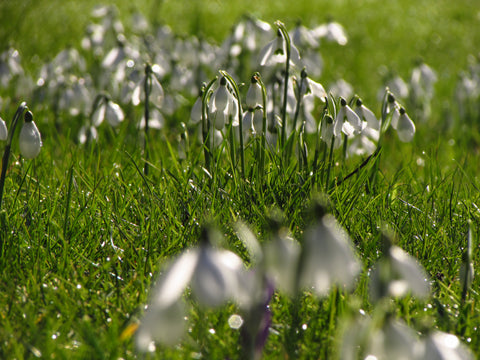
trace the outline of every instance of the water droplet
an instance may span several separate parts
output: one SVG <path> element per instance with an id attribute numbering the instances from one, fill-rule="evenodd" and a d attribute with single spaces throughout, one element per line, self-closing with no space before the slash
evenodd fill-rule
<path id="1" fill-rule="evenodd" d="M 209 328 L 209 333 L 213 335 L 214 334 L 216 333 L 215 329 L 211 328 L 210 330 Z"/>
<path id="2" fill-rule="evenodd" d="M 308 327 L 307 324 L 302 324 L 302 328 L 304 331 L 307 330 Z"/>
<path id="3" fill-rule="evenodd" d="M 229 323 L 230 328 L 235 329 L 239 329 L 243 324 L 243 320 L 241 316 L 236 314 L 234 314 L 230 316 L 228 320 L 228 325 Z"/>

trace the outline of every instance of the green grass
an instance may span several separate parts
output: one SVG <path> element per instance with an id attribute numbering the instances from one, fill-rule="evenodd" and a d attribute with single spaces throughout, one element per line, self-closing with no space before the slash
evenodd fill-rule
<path id="1" fill-rule="evenodd" d="M 268 213 L 276 207 L 284 211 L 285 224 L 298 239 L 311 222 L 308 216 L 309 201 L 316 192 L 310 177 L 296 168 L 294 160 L 283 164 L 275 152 L 268 152 L 264 184 L 251 177 L 245 182 L 231 165 L 227 147 L 224 154 L 218 152 L 211 179 L 204 171 L 203 149 L 196 139 L 197 128 L 190 127 L 190 149 L 185 160 L 178 158 L 177 137 L 180 133 L 179 121 L 187 121 L 193 99 L 189 99 L 168 121 L 169 126 L 150 135 L 150 174 L 144 177 L 142 143 L 135 124 L 143 109 L 127 108 L 127 121 L 114 131 L 102 123 L 98 142 L 84 146 L 75 142 L 77 128 L 87 119 L 62 114 L 56 120 L 49 104 L 36 104 L 12 95 L 14 89 L 2 89 L 1 117 L 9 123 L 19 100 L 25 100 L 33 110 L 45 143 L 40 156 L 31 162 L 18 156 L 18 138 L 14 139 L 13 155 L 8 169 L 0 230 L 0 358 L 137 359 L 132 332 L 138 321 L 162 262 L 197 243 L 202 223 L 212 218 L 226 236 L 223 245 L 249 262 L 247 251 L 234 233 L 233 222 L 242 218 L 259 236 L 261 242 L 268 240 Z M 378 114 L 381 104 L 375 100 L 385 68 L 394 70 L 407 79 L 416 57 L 420 56 L 440 74 L 431 118 L 425 123 L 418 122 L 414 142 L 401 144 L 393 132 L 386 133 L 375 188 L 368 186 L 374 169 L 371 162 L 329 193 L 332 213 L 347 230 L 361 256 L 363 271 L 354 292 L 318 299 L 306 291 L 295 308 L 287 297 L 277 293 L 272 300 L 273 328 L 264 351 L 265 358 L 278 359 L 295 350 L 299 358 L 323 358 L 336 355 L 336 319 L 353 317 L 361 309 L 374 314 L 375 306 L 368 300 L 368 271 L 381 255 L 380 227 L 387 225 L 396 232 L 398 245 L 419 260 L 433 281 L 433 293 L 427 301 L 395 300 L 389 309 L 419 331 L 427 325 L 458 335 L 479 357 L 480 351 L 478 291 L 479 279 L 475 278 L 466 305 L 461 302 L 461 286 L 458 277 L 463 251 L 466 246 L 469 219 L 475 233 L 480 221 L 478 171 L 478 126 L 471 120 L 469 129 L 461 126 L 452 96 L 457 74 L 467 68 L 469 54 L 478 52 L 478 12 L 471 2 L 423 1 L 370 2 L 340 1 L 327 4 L 322 1 L 307 1 L 293 7 L 277 2 L 230 1 L 194 1 L 188 11 L 182 1 L 136 2 L 135 8 L 149 14 L 149 21 L 169 24 L 179 34 L 200 34 L 220 42 L 241 14 L 248 11 L 270 22 L 280 18 L 290 28 L 299 18 L 307 25 L 319 24 L 330 15 L 346 27 L 350 41 L 344 48 L 328 44 L 321 50 L 325 65 L 322 83 L 345 77 Z M 5 1 L 0 3 L 0 42 L 5 50 L 10 45 L 19 49 L 26 69 L 32 74 L 67 45 L 78 47 L 94 1 Z M 216 313 L 193 306 L 190 314 L 191 334 L 176 348 L 158 347 L 157 353 L 146 358 L 238 358 L 240 333 L 228 327 L 227 318 L 239 309 L 229 304 Z M 343 159 L 338 152 L 333 173 L 339 180 L 357 168 L 363 158 Z M 116 2 L 127 27 L 132 5 L 127 1 Z M 248 175 L 256 165 L 256 155 L 251 147 L 245 153 Z M 445 131 L 444 120 L 451 113 L 457 125 Z M 316 138 L 308 137 L 310 164 L 313 158 Z M 306 330 L 291 331 L 290 323 L 307 324 Z"/>

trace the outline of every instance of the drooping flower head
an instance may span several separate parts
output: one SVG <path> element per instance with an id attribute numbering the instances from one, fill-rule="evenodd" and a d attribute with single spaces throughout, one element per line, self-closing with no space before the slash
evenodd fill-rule
<path id="1" fill-rule="evenodd" d="M 31 111 L 27 111 L 24 117 L 25 121 L 22 127 L 20 132 L 19 141 L 20 151 L 23 157 L 27 159 L 32 159 L 38 156 L 40 152 L 42 145 L 41 135 L 33 119 L 33 115 Z"/>

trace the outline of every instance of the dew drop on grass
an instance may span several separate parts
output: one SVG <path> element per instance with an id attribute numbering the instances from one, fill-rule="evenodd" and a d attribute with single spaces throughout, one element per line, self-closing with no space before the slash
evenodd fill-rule
<path id="1" fill-rule="evenodd" d="M 243 320 L 241 316 L 236 314 L 234 314 L 230 316 L 228 320 L 228 325 L 229 323 L 230 328 L 235 329 L 239 329 L 243 324 Z"/>
<path id="2" fill-rule="evenodd" d="M 211 328 L 209 329 L 209 333 L 213 335 L 214 334 L 216 333 L 215 329 Z"/>
<path id="3" fill-rule="evenodd" d="M 303 331 L 307 330 L 308 327 L 307 324 L 303 323 L 305 324 L 302 324 L 302 330 L 305 330 Z"/>

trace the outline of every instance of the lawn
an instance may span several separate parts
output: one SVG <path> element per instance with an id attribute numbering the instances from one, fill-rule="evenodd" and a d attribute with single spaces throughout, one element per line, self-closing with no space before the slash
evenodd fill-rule
<path id="1" fill-rule="evenodd" d="M 474 276 L 477 259 L 480 191 L 478 182 L 480 73 L 478 24 L 480 13 L 472 1 L 303 1 L 294 3 L 241 1 L 104 1 L 111 6 L 92 14 L 96 1 L 6 1 L 0 2 L 0 115 L 12 137 L 0 142 L 4 174 L 0 204 L 0 358 L 150 359 L 323 358 L 357 359 L 446 358 L 474 359 L 480 356 L 478 277 Z M 349 41 L 339 39 L 326 24 L 341 24 Z M 403 96 L 394 84 L 397 75 L 404 80 L 409 93 Z M 373 120 L 360 112 L 360 102 L 375 115 Z M 31 113 L 42 138 L 42 147 L 31 122 Z M 262 51 L 271 40 L 273 55 Z"/>

